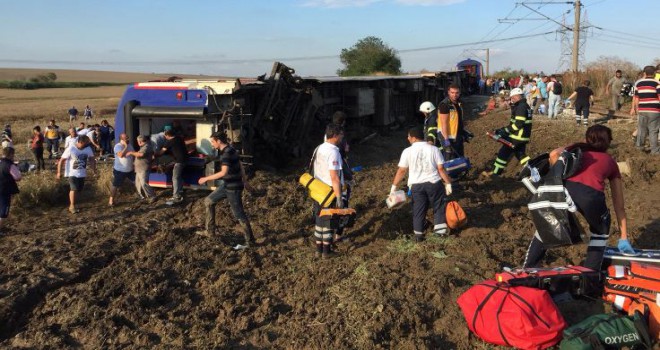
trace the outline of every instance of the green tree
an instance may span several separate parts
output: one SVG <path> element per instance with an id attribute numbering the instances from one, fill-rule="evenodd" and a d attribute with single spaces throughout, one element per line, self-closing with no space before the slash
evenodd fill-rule
<path id="1" fill-rule="evenodd" d="M 373 36 L 369 36 L 360 40 L 349 49 L 342 49 L 340 56 L 341 61 L 345 68 L 337 71 L 338 76 L 352 76 L 369 75 L 375 73 L 383 73 L 393 75 L 401 74 L 401 61 L 397 54 L 396 50 L 388 46 L 379 38 Z"/>

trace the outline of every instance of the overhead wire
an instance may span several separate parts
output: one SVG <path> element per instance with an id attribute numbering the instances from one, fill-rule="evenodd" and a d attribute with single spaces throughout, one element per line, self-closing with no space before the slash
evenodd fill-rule
<path id="1" fill-rule="evenodd" d="M 642 44 L 660 46 L 658 42 L 659 41 L 654 41 L 641 39 L 631 38 L 614 35 L 602 33 L 600 34 L 595 34 L 599 37 L 605 37 L 613 39 L 621 40 L 625 40 L 630 42 L 634 42 Z"/>
<path id="2" fill-rule="evenodd" d="M 454 57 L 450 62 L 455 62 L 462 58 L 464 55 L 465 51 L 473 50 L 477 50 L 476 49 L 473 45 L 473 47 L 465 49 L 464 51 Z M 480 39 L 479 38 L 480 41 L 485 39 L 493 32 L 503 23 L 498 21 L 498 23 L 485 35 Z M 509 12 L 505 17 L 505 18 L 510 16 L 517 9 L 519 5 L 515 3 L 515 6 Z M 509 26 L 502 31 L 492 37 L 492 38 L 496 38 L 513 25 L 513 23 L 510 23 Z"/>
<path id="3" fill-rule="evenodd" d="M 513 40 L 522 39 L 540 36 L 550 34 L 555 31 L 550 31 L 548 32 L 538 33 L 527 35 L 511 37 L 491 40 L 478 41 L 469 43 L 453 44 L 448 45 L 436 46 L 422 48 L 410 49 L 398 50 L 398 52 L 412 52 L 425 51 L 439 49 L 443 49 L 457 47 L 482 44 L 499 42 Z"/>
<path id="4" fill-rule="evenodd" d="M 208 64 L 223 64 L 255 62 L 290 61 L 315 60 L 336 58 L 340 55 L 323 55 L 321 56 L 305 56 L 291 57 L 269 58 L 247 59 L 213 60 L 165 61 L 86 61 L 64 60 L 28 60 L 6 59 L 0 59 L 0 62 L 9 63 L 39 63 L 62 64 L 97 65 L 115 65 L 119 66 L 124 65 L 178 65 L 182 66 Z M 491 40 L 485 40 L 472 42 L 451 44 L 417 48 L 397 50 L 400 53 L 404 53 L 428 51 L 474 45 L 529 38 L 546 35 L 553 32 L 545 32 L 527 35 Z"/>
<path id="5" fill-rule="evenodd" d="M 641 35 L 637 34 L 629 33 L 615 30 L 601 27 L 597 28 L 604 31 L 608 31 L 613 33 L 622 34 L 631 37 L 641 39 L 646 39 L 651 41 L 656 42 L 658 41 L 658 37 L 654 38 Z"/>
<path id="6" fill-rule="evenodd" d="M 515 24 L 519 21 L 509 23 L 504 29 L 503 29 L 493 36 L 492 35 L 491 40 L 497 38 L 503 34 L 508 30 Z M 509 13 L 503 18 L 507 18 L 513 14 L 516 9 L 521 5 L 517 3 Z M 462 57 L 466 50 L 462 50 L 464 51 L 459 54 L 450 62 L 455 62 Z M 523 19 L 529 17 L 533 12 L 531 11 L 522 17 Z M 488 34 L 484 36 L 481 40 L 482 40 L 495 30 L 491 30 Z M 539 9 L 546 4 L 540 4 L 537 9 Z M 505 23 L 503 22 L 499 22 L 498 20 L 498 25 Z M 477 49 L 471 48 L 466 49 L 469 50 L 475 50 Z M 531 32 L 530 30 L 524 34 Z"/>
<path id="7" fill-rule="evenodd" d="M 598 41 L 616 44 L 628 46 L 638 48 L 646 48 L 656 50 L 660 50 L 660 46 L 651 46 L 645 45 L 619 41 L 603 39 L 602 38 L 594 37 L 596 38 L 592 38 L 592 40 L 596 40 Z"/>

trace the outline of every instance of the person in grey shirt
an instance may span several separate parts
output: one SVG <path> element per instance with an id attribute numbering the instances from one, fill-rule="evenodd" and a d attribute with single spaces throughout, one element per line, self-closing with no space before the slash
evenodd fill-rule
<path id="1" fill-rule="evenodd" d="M 147 200 L 148 203 L 152 203 L 156 200 L 156 196 L 152 188 L 148 183 L 151 167 L 152 160 L 154 156 L 154 145 L 145 135 L 140 135 L 136 139 L 140 150 L 127 153 L 127 156 L 134 156 L 135 185 L 139 196 Z"/>
<path id="2" fill-rule="evenodd" d="M 626 81 L 624 77 L 622 77 L 622 71 L 616 69 L 615 76 L 611 78 L 608 82 L 606 86 L 606 94 L 609 94 L 610 100 L 610 106 L 608 110 L 608 117 L 612 117 L 614 113 L 620 109 L 621 105 L 621 99 L 620 92 L 623 86 Z"/>

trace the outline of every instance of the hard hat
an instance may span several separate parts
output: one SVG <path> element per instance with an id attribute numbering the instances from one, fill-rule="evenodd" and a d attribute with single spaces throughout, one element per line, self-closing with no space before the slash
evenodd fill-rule
<path id="1" fill-rule="evenodd" d="M 511 90 L 509 96 L 510 94 L 510 98 L 511 97 L 515 95 L 522 95 L 524 94 L 521 88 L 515 88 Z"/>
<path id="2" fill-rule="evenodd" d="M 420 112 L 429 113 L 436 109 L 435 107 L 432 103 L 428 101 L 426 101 L 421 104 L 419 108 Z"/>

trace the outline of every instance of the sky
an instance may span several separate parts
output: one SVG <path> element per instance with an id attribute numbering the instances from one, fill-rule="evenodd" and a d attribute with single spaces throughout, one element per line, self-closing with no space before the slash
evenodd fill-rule
<path id="1" fill-rule="evenodd" d="M 358 40 L 374 35 L 399 52 L 404 72 L 435 71 L 451 71 L 461 59 L 470 58 L 485 61 L 485 48 L 490 49 L 489 72 L 509 68 L 548 73 L 561 71 L 562 35 L 557 33 L 560 23 L 564 14 L 570 28 L 574 19 L 573 6 L 565 1 L 530 1 L 525 4 L 511 0 L 155 0 L 0 0 L 0 67 L 13 68 L 74 69 L 153 73 L 169 73 L 251 77 L 270 72 L 273 61 L 280 60 L 302 76 L 330 76 L 343 67 L 339 58 L 342 49 L 352 47 Z M 660 11 L 660 0 L 582 0 L 583 12 L 591 26 L 585 31 L 584 62 L 594 61 L 601 56 L 617 56 L 644 67 L 660 56 L 660 28 L 643 19 L 642 13 L 650 13 L 653 20 Z M 570 58 L 564 68 L 570 68 Z"/>

